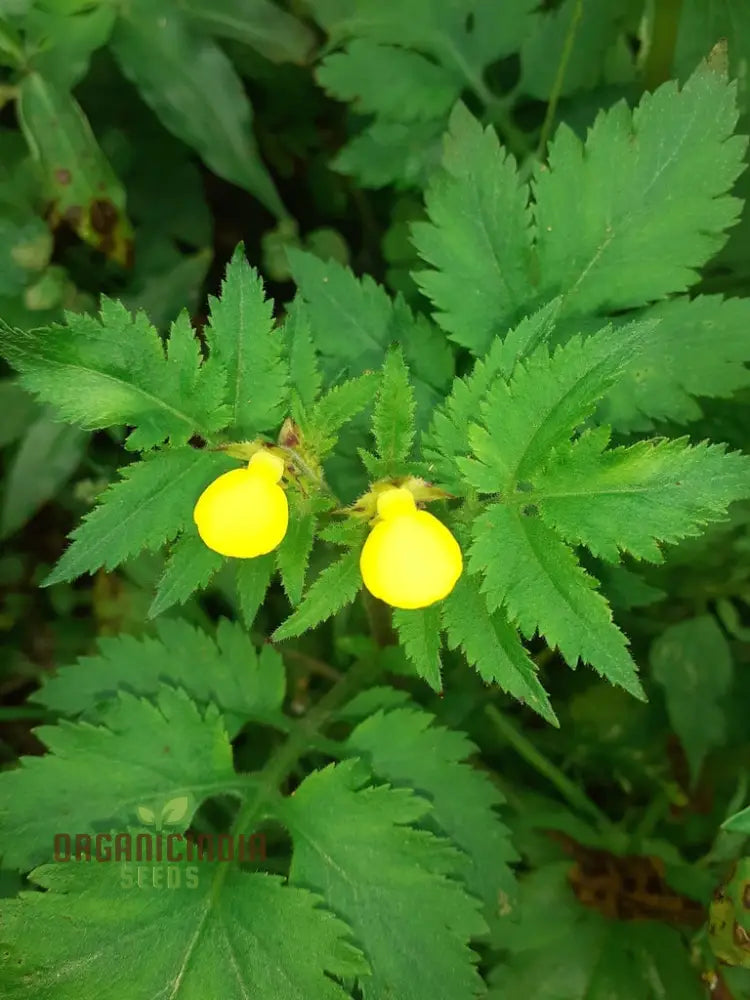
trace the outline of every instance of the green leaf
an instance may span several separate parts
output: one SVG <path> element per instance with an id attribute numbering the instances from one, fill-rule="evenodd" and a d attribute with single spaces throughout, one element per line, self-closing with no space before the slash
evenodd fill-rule
<path id="1" fill-rule="evenodd" d="M 185 448 L 157 452 L 150 457 L 124 467 L 121 480 L 107 488 L 98 504 L 71 533 L 72 542 L 52 572 L 44 582 L 47 586 L 92 572 L 102 567 L 109 570 L 144 549 L 155 550 L 191 525 L 193 507 L 202 490 L 218 475 L 232 466 L 231 460 L 221 454 Z"/>
<path id="2" fill-rule="evenodd" d="M 210 319 L 204 333 L 213 358 L 228 374 L 227 400 L 231 411 L 231 423 L 237 434 L 251 437 L 262 431 L 271 430 L 279 424 L 286 412 L 288 369 L 284 354 L 284 339 L 273 323 L 273 302 L 265 299 L 263 283 L 257 271 L 248 264 L 242 243 L 235 251 L 226 271 L 219 298 L 210 297 Z"/>
<path id="3" fill-rule="evenodd" d="M 301 600 L 308 564 L 315 536 L 316 518 L 308 501 L 290 495 L 290 517 L 288 530 L 278 550 L 277 563 L 284 589 L 292 605 L 296 606 Z"/>
<path id="4" fill-rule="evenodd" d="M 483 128 L 461 103 L 453 111 L 446 140 L 442 171 L 435 175 L 424 197 L 430 221 L 412 225 L 415 247 L 431 268 L 414 272 L 415 281 L 437 309 L 435 318 L 455 341 L 480 356 L 486 352 L 493 338 L 514 322 L 534 295 L 529 267 L 531 252 L 529 194 L 527 186 L 521 183 L 513 157 L 503 149 L 493 128 Z"/>
<path id="5" fill-rule="evenodd" d="M 0 427 L 0 448 L 4 448 L 23 437 L 39 416 L 39 410 L 31 396 L 22 388 L 18 380 L 13 378 L 2 378 L 0 382 L 0 411 L 5 416 Z"/>
<path id="6" fill-rule="evenodd" d="M 34 514 L 64 486 L 80 463 L 89 441 L 89 435 L 77 428 L 55 422 L 45 415 L 41 415 L 27 430 L 15 454 L 7 471 L 0 514 L 0 537 L 7 537 L 28 522 Z"/>
<path id="7" fill-rule="evenodd" d="M 523 360 L 548 341 L 552 333 L 559 308 L 559 300 L 553 300 L 547 306 L 527 317 L 503 339 L 498 337 L 493 342 L 486 356 L 476 361 L 469 376 L 455 379 L 450 393 L 433 415 L 432 422 L 423 439 L 424 454 L 443 482 L 451 489 L 459 494 L 465 491 L 465 476 L 459 460 L 470 453 L 469 431 L 490 388 L 500 375 L 506 380 L 511 377 L 517 363 Z"/>
<path id="8" fill-rule="evenodd" d="M 666 627 L 651 646 L 649 657 L 654 679 L 663 688 L 670 722 L 683 747 L 689 763 L 693 784 L 697 781 L 703 761 L 710 750 L 723 745 L 726 733 L 726 722 L 720 700 L 729 692 L 733 671 L 732 654 L 727 640 L 712 615 L 702 615 Z"/>
<path id="9" fill-rule="evenodd" d="M 378 189 L 392 184 L 399 188 L 421 187 L 428 179 L 439 164 L 441 148 L 440 142 L 444 127 L 443 120 L 405 123 L 376 119 L 373 123 L 356 135 L 340 149 L 330 164 L 339 173 L 356 178 L 361 187 Z"/>
<path id="10" fill-rule="evenodd" d="M 305 24 L 269 0 L 183 0 L 183 6 L 191 20 L 206 34 L 239 42 L 255 49 L 265 58 L 275 62 L 292 62 L 304 64 L 309 61 L 316 47 L 316 39 L 312 30 Z"/>
<path id="11" fill-rule="evenodd" d="M 410 610 L 395 609 L 393 613 L 393 624 L 398 634 L 401 643 L 409 659 L 414 665 L 418 674 L 437 692 L 442 692 L 442 681 L 441 676 L 442 666 L 440 654 L 441 644 L 440 619 L 440 609 L 438 605 L 432 605 L 424 609 Z"/>
<path id="12" fill-rule="evenodd" d="M 308 310 L 303 300 L 298 296 L 288 308 L 283 330 L 290 369 L 289 380 L 304 409 L 310 408 L 318 397 L 322 388 L 322 375 L 319 368 L 317 356 L 312 338 Z"/>
<path id="13" fill-rule="evenodd" d="M 297 636 L 328 619 L 354 600 L 361 587 L 361 580 L 359 568 L 359 551 L 351 550 L 329 566 L 318 576 L 308 591 L 299 607 L 293 613 L 275 632 L 273 636 L 274 641 L 279 641 Z"/>
<path id="14" fill-rule="evenodd" d="M 373 413 L 373 431 L 380 461 L 379 467 L 383 475 L 400 473 L 411 452 L 415 431 L 414 422 L 415 402 L 408 371 L 401 351 L 396 349 L 389 352 L 383 367 L 381 382 Z"/>
<path id="15" fill-rule="evenodd" d="M 538 170 L 535 179 L 535 224 L 541 295 L 564 293 L 564 312 L 577 315 L 640 306 L 672 293 L 684 291 L 698 279 L 698 270 L 726 241 L 725 231 L 738 219 L 740 202 L 727 194 L 741 170 L 746 139 L 731 135 L 737 120 L 735 86 L 703 64 L 679 91 L 676 82 L 667 82 L 652 94 L 646 93 L 633 113 L 623 101 L 599 114 L 584 144 L 563 124 L 549 147 L 549 166 Z"/>
<path id="16" fill-rule="evenodd" d="M 104 864 L 92 863 L 46 865 L 33 873 L 34 884 L 48 891 L 26 893 L 17 900 L 3 901 L 0 913 L 8 955 L 1 973 L 11 984 L 11 995 L 18 1000 L 122 1000 L 124 988 L 129 996 L 167 996 L 170 992 L 190 1000 L 206 995 L 206 983 L 223 1000 L 279 1000 L 293 996 L 326 1000 L 345 1000 L 349 995 L 337 981 L 364 972 L 368 965 L 348 940 L 348 928 L 321 904 L 321 898 L 302 888 L 289 888 L 279 876 L 228 869 L 227 863 L 169 863 L 170 882 L 165 885 L 163 864 Z"/>
<path id="17" fill-rule="evenodd" d="M 264 600 L 275 569 L 275 557 L 273 552 L 255 558 L 235 560 L 237 564 L 236 575 L 237 590 L 242 617 L 248 629 L 252 628 L 258 612 Z"/>
<path id="18" fill-rule="evenodd" d="M 750 348 L 746 331 L 750 325 L 750 302 L 743 298 L 724 299 L 716 295 L 676 299 L 654 305 L 643 315 L 660 323 L 615 385 L 611 387 L 601 407 L 601 417 L 621 431 L 649 430 L 657 420 L 685 423 L 699 419 L 703 412 L 695 397 L 727 397 L 750 384 Z"/>
<path id="19" fill-rule="evenodd" d="M 504 800 L 485 775 L 465 762 L 477 749 L 463 734 L 434 725 L 434 716 L 412 707 L 403 707 L 384 713 L 379 711 L 359 724 L 347 740 L 347 747 L 355 753 L 363 755 L 376 777 L 386 780 L 394 787 L 407 787 L 428 798 L 433 808 L 423 821 L 429 828 L 446 835 L 465 852 L 463 875 L 470 893 L 484 900 L 488 914 L 496 915 L 501 899 L 513 894 L 515 882 L 508 864 L 517 857 L 511 843 L 508 829 L 500 823 L 495 807 Z"/>
<path id="20" fill-rule="evenodd" d="M 159 336 L 142 313 L 133 316 L 120 304 L 104 298 L 99 318 L 69 313 L 67 327 L 53 326 L 32 332 L 16 330 L 0 325 L 0 352 L 21 374 L 20 383 L 40 400 L 53 406 L 65 420 L 91 430 L 122 424 L 136 425 L 126 444 L 131 449 L 148 449 L 168 438 L 175 444 L 184 444 L 196 433 L 207 437 L 225 425 L 229 416 L 223 404 L 224 376 L 218 369 L 200 365 L 200 353 L 186 318 L 179 319 L 173 329 L 171 346 L 166 354 Z"/>
<path id="21" fill-rule="evenodd" d="M 55 833 L 91 833 L 115 821 L 133 822 L 139 803 L 187 794 L 193 803 L 185 828 L 199 802 L 210 795 L 230 792 L 238 786 L 230 745 L 219 711 L 210 705 L 203 716 L 184 692 L 163 686 L 156 705 L 121 691 L 101 714 L 102 725 L 66 722 L 37 728 L 36 735 L 51 751 L 44 757 L 23 757 L 20 768 L 0 774 L 0 825 L 4 847 L 3 864 L 25 870 L 52 857 Z"/>
<path id="22" fill-rule="evenodd" d="M 197 151 L 215 173 L 249 191 L 279 219 L 287 214 L 271 177 L 261 160 L 252 129 L 252 110 L 239 77 L 229 59 L 212 39 L 192 31 L 183 14 L 166 0 L 133 0 L 121 9 L 110 46 L 123 73 L 136 87 L 166 128 Z"/>
<path id="23" fill-rule="evenodd" d="M 526 637 L 532 637 L 537 629 L 551 647 L 557 647 L 570 666 L 575 667 L 579 657 L 610 681 L 638 697 L 642 696 L 635 665 L 628 651 L 625 637 L 614 624 L 608 604 L 596 588 L 595 582 L 579 565 L 573 552 L 535 515 L 522 513 L 500 504 L 493 504 L 476 520 L 469 562 L 470 571 L 484 573 L 483 589 L 491 613 L 501 606 Z"/>
<path id="24" fill-rule="evenodd" d="M 173 543 L 165 569 L 159 581 L 156 594 L 148 610 L 148 617 L 153 619 L 176 604 L 184 604 L 195 591 L 204 589 L 224 563 L 224 557 L 209 548 L 202 540 L 195 530 L 190 527 Z"/>
<path id="25" fill-rule="evenodd" d="M 725 454 L 725 446 L 702 444 L 690 448 L 686 439 L 642 441 L 632 446 L 604 451 L 609 440 L 609 430 L 604 428 L 583 434 L 567 451 L 562 451 L 534 483 L 534 490 L 525 497 L 537 507 L 543 519 L 571 544 L 584 543 L 596 556 L 618 563 L 622 551 L 653 562 L 663 561 L 659 542 L 673 543 L 682 538 L 699 535 L 704 525 L 724 518 L 730 502 L 750 495 L 750 459 L 737 453 Z"/>
<path id="26" fill-rule="evenodd" d="M 111 34 L 116 15 L 114 10 L 108 3 L 94 6 L 79 3 L 75 10 L 64 9 L 67 5 L 57 0 L 56 3 L 33 6 L 24 17 L 23 25 L 27 52 L 31 53 L 31 65 L 45 77 L 66 90 L 71 90 L 79 84 L 87 74 L 93 53 L 106 44 Z"/>
<path id="27" fill-rule="evenodd" d="M 743 111 L 750 109 L 750 94 L 747 80 L 742 69 L 744 61 L 750 56 L 750 10 L 742 0 L 683 0 L 680 12 L 674 55 L 675 75 L 686 79 L 710 48 L 721 40 L 726 40 L 729 72 L 730 78 L 736 79 L 740 106 Z"/>
<path id="28" fill-rule="evenodd" d="M 100 638 L 96 655 L 81 657 L 75 664 L 61 667 L 54 676 L 46 676 L 41 687 L 34 695 L 34 700 L 51 710 L 71 716 L 83 713 L 88 717 L 96 716 L 102 710 L 106 713 L 114 693 L 124 690 L 140 697 L 155 698 L 163 683 L 181 688 L 204 709 L 214 704 L 225 717 L 227 727 L 232 736 L 248 718 L 280 710 L 285 690 L 285 671 L 280 655 L 267 644 L 257 651 L 241 624 L 220 619 L 215 637 L 180 620 L 161 620 L 156 627 L 156 637 L 117 636 Z"/>
<path id="29" fill-rule="evenodd" d="M 52 223 L 66 222 L 81 238 L 106 254 L 123 266 L 129 263 L 133 249 L 133 232 L 125 211 L 125 191 L 99 146 L 84 113 L 71 94 L 54 82 L 34 71 L 23 75 L 19 88 L 17 108 L 20 124 L 34 159 L 39 164 L 44 177 L 45 193 L 53 203 Z"/>
<path id="30" fill-rule="evenodd" d="M 378 44 L 367 39 L 355 39 L 343 51 L 332 54 L 323 61 L 316 73 L 318 83 L 333 97 L 341 101 L 353 102 L 355 111 L 379 115 L 386 119 L 404 122 L 435 119 L 445 116 L 461 92 L 461 79 L 458 74 L 447 70 L 415 52 L 399 47 Z"/>
<path id="31" fill-rule="evenodd" d="M 428 803 L 405 789 L 393 790 L 385 786 L 363 788 L 364 768 L 358 761 L 350 761 L 309 775 L 289 798 L 276 809 L 292 835 L 294 846 L 289 882 L 324 892 L 329 906 L 349 923 L 372 968 L 371 974 L 359 977 L 366 1000 L 386 1000 L 390 995 L 409 1000 L 425 997 L 447 996 L 454 998 L 473 996 L 482 987 L 467 940 L 485 929 L 475 900 L 466 894 L 461 884 L 448 877 L 460 870 L 461 856 L 447 843 L 428 832 L 415 830 L 409 825 L 421 819 L 429 808 Z M 332 816 L 346 817 L 346 836 L 332 820 Z"/>
<path id="32" fill-rule="evenodd" d="M 608 327 L 584 341 L 575 336 L 551 355 L 543 345 L 525 362 L 518 365 L 510 381 L 495 379 L 480 408 L 483 426 L 475 425 L 470 428 L 469 438 L 476 460 L 458 462 L 471 484 L 483 492 L 506 492 L 518 496 L 517 492 L 549 458 L 553 450 L 568 442 L 572 433 L 593 411 L 597 402 L 621 374 L 653 327 L 643 323 L 633 323 L 618 332 L 617 338 Z"/>
<path id="33" fill-rule="evenodd" d="M 316 402 L 301 421 L 306 443 L 320 459 L 333 450 L 337 442 L 338 433 L 342 426 L 352 420 L 370 405 L 377 388 L 378 378 L 374 373 L 368 373 L 341 383 L 333 387 Z"/>
<path id="34" fill-rule="evenodd" d="M 448 648 L 461 648 L 471 666 L 475 667 L 484 681 L 497 684 L 506 692 L 528 705 L 553 725 L 558 725 L 557 718 L 551 706 L 546 692 L 538 679 L 536 666 L 520 642 L 516 631 L 502 611 L 489 612 L 475 577 L 464 574 L 450 595 L 442 604 L 442 625 L 446 632 Z"/>

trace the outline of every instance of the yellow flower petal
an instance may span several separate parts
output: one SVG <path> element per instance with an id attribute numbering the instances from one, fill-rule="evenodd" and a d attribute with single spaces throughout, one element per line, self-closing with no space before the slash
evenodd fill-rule
<path id="1" fill-rule="evenodd" d="M 233 470 L 220 476 L 205 489 L 196 503 L 193 516 L 200 536 L 207 546 L 220 554 L 237 558 L 252 558 L 268 553 L 278 546 L 286 534 L 288 523 L 288 504 L 285 491 L 277 484 L 284 470 L 283 460 L 269 452 L 261 451 L 254 455 L 247 467 Z"/>
<path id="2" fill-rule="evenodd" d="M 367 538 L 360 557 L 360 568 L 365 585 L 372 594 L 396 608 L 413 609 L 426 607 L 446 597 L 453 589 L 463 569 L 462 553 L 456 540 L 446 526 L 428 512 L 417 509 L 412 495 L 407 489 L 395 488 L 381 494 L 378 499 L 378 511 L 380 518 Z"/>

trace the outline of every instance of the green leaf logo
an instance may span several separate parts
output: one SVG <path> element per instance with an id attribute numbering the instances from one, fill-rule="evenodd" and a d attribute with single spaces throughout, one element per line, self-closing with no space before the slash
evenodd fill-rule
<path id="1" fill-rule="evenodd" d="M 172 825 L 179 824 L 188 813 L 189 801 L 187 796 L 180 796 L 166 802 L 162 808 L 160 820 L 162 825 Z"/>

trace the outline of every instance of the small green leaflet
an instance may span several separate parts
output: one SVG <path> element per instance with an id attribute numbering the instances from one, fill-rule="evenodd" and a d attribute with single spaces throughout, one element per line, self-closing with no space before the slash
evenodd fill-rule
<path id="1" fill-rule="evenodd" d="M 586 545 L 596 556 L 618 563 L 622 551 L 653 562 L 663 561 L 659 542 L 673 543 L 683 538 L 700 534 L 704 525 L 724 518 L 730 502 L 750 495 L 750 458 L 738 453 L 726 454 L 725 445 L 689 445 L 686 439 L 641 441 L 632 446 L 604 450 L 610 438 L 607 427 L 585 433 L 566 450 L 562 449 L 534 483 L 534 490 L 524 498 L 535 505 L 544 520 L 569 543 Z"/>
<path id="2" fill-rule="evenodd" d="M 275 811 L 291 832 L 294 848 L 288 882 L 324 892 L 327 904 L 349 923 L 372 968 L 370 974 L 359 976 L 364 1000 L 384 1000 L 388 998 L 471 997 L 482 989 L 468 940 L 486 929 L 478 910 L 479 902 L 468 895 L 461 884 L 449 877 L 461 871 L 462 855 L 448 842 L 409 825 L 421 820 L 430 809 L 428 802 L 405 789 L 366 786 L 367 771 L 356 759 L 312 773 Z M 332 820 L 332 816 L 346 817 L 346 836 Z"/>
<path id="3" fill-rule="evenodd" d="M 294 612 L 274 633 L 273 640 L 279 641 L 297 636 L 326 620 L 353 601 L 361 587 L 361 578 L 359 570 L 359 551 L 350 550 L 324 570 L 316 579 L 307 592 L 302 602 Z"/>
<path id="4" fill-rule="evenodd" d="M 209 367 L 216 363 L 227 372 L 227 400 L 231 413 L 229 421 L 234 432 L 241 437 L 252 437 L 262 431 L 268 431 L 278 426 L 286 413 L 288 372 L 283 335 L 273 326 L 273 302 L 265 299 L 263 283 L 256 270 L 248 264 L 242 243 L 236 249 L 226 271 L 219 298 L 210 297 L 210 318 L 204 333 L 210 350 Z"/>
<path id="5" fill-rule="evenodd" d="M 401 351 L 395 348 L 388 355 L 384 364 L 381 383 L 373 412 L 373 430 L 379 459 L 370 464 L 369 471 L 373 478 L 398 475 L 406 471 L 405 465 L 410 454 L 415 432 L 414 422 L 415 404 L 408 371 Z"/>
<path id="6" fill-rule="evenodd" d="M 482 586 L 490 611 L 503 607 L 511 620 L 530 639 L 538 629 L 551 647 L 558 646 L 565 660 L 574 668 L 579 656 L 610 681 L 638 697 L 643 697 L 636 667 L 628 651 L 625 637 L 612 621 L 611 610 L 590 576 L 582 569 L 573 553 L 538 516 L 523 513 L 501 504 L 494 504 L 475 521 L 473 542 L 469 555 L 469 568 L 472 573 L 481 572 L 484 577 Z"/>
<path id="7" fill-rule="evenodd" d="M 411 610 L 396 609 L 393 613 L 393 624 L 407 655 L 415 667 L 418 674 L 436 691 L 442 691 L 442 666 L 440 654 L 441 641 L 439 605 L 435 604 L 423 609 Z"/>
<path id="8" fill-rule="evenodd" d="M 310 60 L 317 46 L 315 34 L 307 24 L 299 20 L 270 0 L 185 0 L 184 7 L 190 19 L 206 34 L 242 43 L 253 47 L 266 59 L 276 62 L 292 62 L 304 65 Z"/>
<path id="9" fill-rule="evenodd" d="M 225 559 L 218 553 L 208 548 L 199 536 L 193 526 L 189 526 L 172 545 L 165 569 L 159 581 L 156 594 L 148 610 L 148 618 L 153 618 L 177 604 L 182 604 L 190 598 L 194 591 L 204 589 L 218 570 L 224 565 Z"/>
<path id="10" fill-rule="evenodd" d="M 322 388 L 322 377 L 319 367 L 316 351 L 312 339 L 308 309 L 302 298 L 297 296 L 288 308 L 283 330 L 289 362 L 289 379 L 291 386 L 296 393 L 304 410 L 310 408 L 318 397 Z"/>
<path id="11" fill-rule="evenodd" d="M 298 605 L 302 597 L 307 568 L 315 537 L 316 517 L 308 501 L 293 494 L 289 496 L 290 506 L 290 517 L 288 530 L 277 552 L 277 564 L 284 588 L 293 606 Z"/>
<path id="12" fill-rule="evenodd" d="M 465 573 L 452 592 L 441 604 L 442 625 L 446 632 L 448 647 L 452 649 L 461 648 L 471 666 L 475 667 L 484 681 L 497 684 L 510 695 L 527 704 L 553 725 L 558 725 L 557 718 L 551 706 L 546 692 L 538 679 L 535 665 L 520 641 L 517 632 L 502 610 L 489 611 L 476 578 Z"/>
<path id="13" fill-rule="evenodd" d="M 255 558 L 233 560 L 236 564 L 236 585 L 241 614 L 247 628 L 251 629 L 262 604 L 273 575 L 275 567 L 275 556 L 272 552 Z"/>
<path id="14" fill-rule="evenodd" d="M 713 748 L 722 745 L 725 732 L 725 720 L 720 701 L 728 692 L 732 680 L 733 668 L 731 649 L 714 616 L 702 615 L 668 626 L 652 644 L 649 657 L 654 679 L 663 689 L 670 721 L 681 742 L 689 763 L 693 783 L 697 782 L 705 755 Z"/>
<path id="15" fill-rule="evenodd" d="M 65 420 L 90 430 L 121 424 L 135 425 L 126 444 L 131 449 L 149 449 L 169 438 L 173 444 L 184 444 L 196 433 L 207 437 L 227 424 L 228 414 L 223 404 L 225 375 L 219 368 L 202 365 L 197 344 L 184 316 L 174 325 L 166 353 L 158 335 L 142 312 L 133 316 L 120 304 L 103 298 L 100 317 L 69 313 L 66 327 L 56 326 L 29 332 L 0 326 L 0 352 L 20 373 L 20 383 L 42 401 L 50 404 Z"/>
<path id="16" fill-rule="evenodd" d="M 122 480 L 106 489 L 100 503 L 88 514 L 70 536 L 72 541 L 55 568 L 44 582 L 46 586 L 103 568 L 110 569 L 144 549 L 156 550 L 191 525 L 193 506 L 201 492 L 214 478 L 235 465 L 226 455 L 187 448 L 179 448 L 160 452 L 124 467 Z"/>

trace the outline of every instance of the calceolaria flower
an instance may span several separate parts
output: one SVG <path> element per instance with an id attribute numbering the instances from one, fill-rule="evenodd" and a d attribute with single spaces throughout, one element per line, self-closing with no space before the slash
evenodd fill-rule
<path id="1" fill-rule="evenodd" d="M 285 493 L 279 484 L 284 471 L 284 463 L 281 458 L 267 451 L 258 451 L 250 460 L 248 466 L 223 473 L 205 489 L 196 503 L 193 516 L 201 538 L 208 547 L 223 555 L 238 558 L 253 558 L 268 553 L 278 546 L 286 534 L 288 523 L 288 501 Z"/>
<path id="2" fill-rule="evenodd" d="M 462 572 L 463 562 L 460 547 L 449 529 L 430 513 L 417 509 L 414 497 L 408 489 L 395 487 L 380 493 L 377 502 L 378 518 L 367 539 L 361 553 L 360 565 L 363 581 L 370 593 L 396 608 L 413 609 L 426 607 L 446 597 L 453 589 Z"/>

